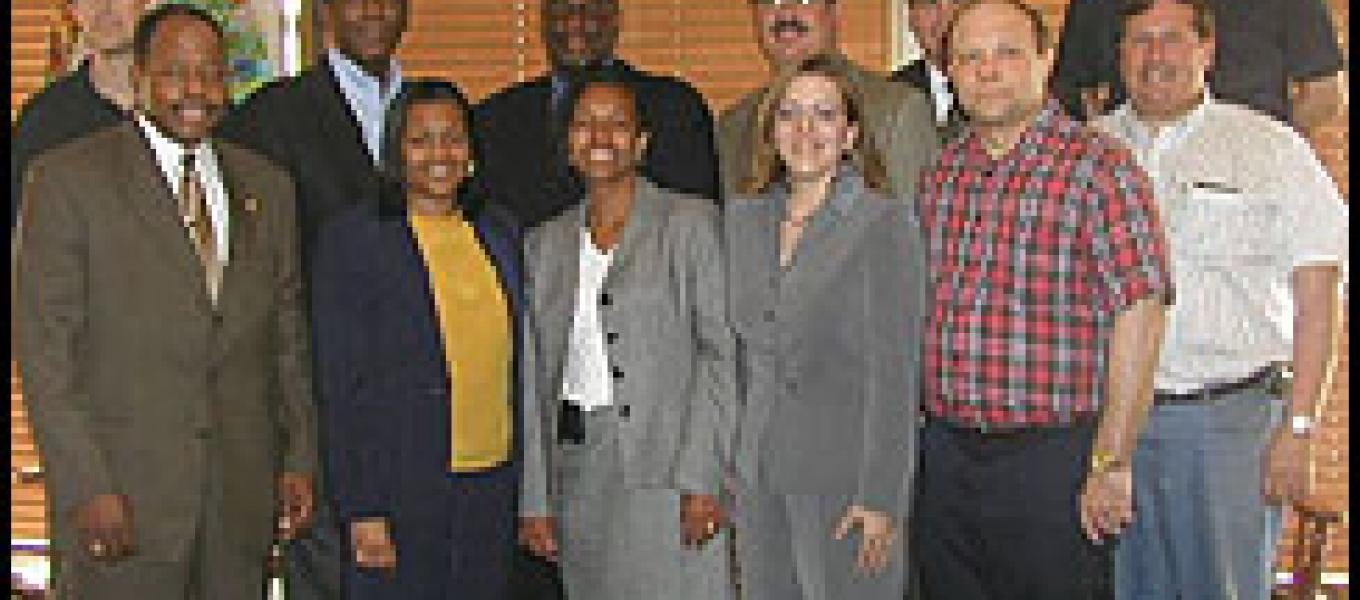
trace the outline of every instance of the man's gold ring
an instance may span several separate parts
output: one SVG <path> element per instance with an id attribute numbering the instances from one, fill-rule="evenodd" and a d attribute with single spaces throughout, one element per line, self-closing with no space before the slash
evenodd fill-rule
<path id="1" fill-rule="evenodd" d="M 100 557 L 104 555 L 106 549 L 103 543 L 97 541 L 90 544 L 89 548 L 90 552 L 93 556 Z"/>
<path id="2" fill-rule="evenodd" d="M 718 529 L 718 523 L 711 521 L 707 524 L 707 532 L 711 535 L 717 533 Z"/>

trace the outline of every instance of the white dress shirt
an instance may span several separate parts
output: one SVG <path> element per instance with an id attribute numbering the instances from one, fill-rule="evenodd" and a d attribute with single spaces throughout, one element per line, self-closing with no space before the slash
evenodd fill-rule
<path id="1" fill-rule="evenodd" d="M 954 103 L 954 97 L 950 90 L 948 77 L 932 63 L 926 61 L 926 71 L 928 75 L 937 124 L 943 125 L 948 123 L 950 111 Z"/>
<path id="2" fill-rule="evenodd" d="M 209 140 L 205 139 L 191 150 L 195 155 L 195 169 L 205 192 L 209 215 L 213 229 L 218 261 L 223 265 L 227 264 L 229 253 L 229 224 L 228 197 L 215 154 Z M 141 114 L 137 114 L 135 118 L 152 150 L 161 173 L 166 178 L 173 195 L 178 199 L 183 176 L 183 157 L 186 151 L 185 147 L 161 133 L 159 129 Z M 186 226 L 185 232 L 192 240 L 192 234 Z M 175 209 L 178 214 L 179 208 L 176 204 Z"/>
<path id="3" fill-rule="evenodd" d="M 1169 248 L 1169 259 L 1175 287 L 1175 303 L 1167 312 L 1167 327 L 1154 384 L 1161 391 L 1186 392 L 1248 376 L 1270 362 L 1292 359 L 1293 300 L 1290 279 L 1293 270 L 1303 265 L 1345 264 L 1348 251 L 1347 208 L 1330 176 L 1307 142 L 1287 125 L 1244 107 L 1220 102 L 1206 95 L 1203 104 L 1184 117 L 1153 132 L 1127 104 L 1097 121 L 1099 126 L 1129 144 L 1152 181 Z"/>
<path id="4" fill-rule="evenodd" d="M 563 397 L 587 411 L 613 405 L 612 382 L 609 371 L 609 361 L 605 346 L 604 333 L 599 310 L 599 297 L 612 260 L 612 252 L 603 252 L 596 247 L 588 230 L 583 230 L 580 236 L 578 291 L 572 329 L 569 340 L 569 352 L 564 369 Z"/>
<path id="5" fill-rule="evenodd" d="M 382 140 L 386 111 L 400 90 L 403 79 L 399 64 L 393 59 L 389 68 L 389 80 L 385 88 L 383 82 L 369 75 L 361 68 L 332 47 L 327 53 L 328 65 L 336 79 L 352 115 L 360 126 L 366 148 L 375 164 L 381 160 Z"/>

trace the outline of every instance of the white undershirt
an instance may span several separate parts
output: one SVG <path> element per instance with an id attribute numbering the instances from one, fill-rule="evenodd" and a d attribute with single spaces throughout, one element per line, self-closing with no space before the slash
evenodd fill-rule
<path id="1" fill-rule="evenodd" d="M 610 376 L 602 322 L 600 318 L 599 297 L 612 260 L 612 252 L 601 252 L 593 243 L 589 231 L 583 230 L 580 236 L 578 291 L 564 374 L 562 397 L 588 411 L 612 405 L 612 380 Z"/>

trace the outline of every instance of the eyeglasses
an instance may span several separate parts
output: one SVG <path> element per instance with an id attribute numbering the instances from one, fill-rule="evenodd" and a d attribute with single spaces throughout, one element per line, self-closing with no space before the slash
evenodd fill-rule
<path id="1" fill-rule="evenodd" d="M 835 4 L 835 0 L 750 0 L 751 5 L 768 6 L 801 6 L 812 5 Z"/>

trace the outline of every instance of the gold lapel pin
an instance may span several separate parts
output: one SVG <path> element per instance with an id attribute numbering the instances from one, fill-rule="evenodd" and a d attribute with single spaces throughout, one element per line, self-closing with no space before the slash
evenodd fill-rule
<path id="1" fill-rule="evenodd" d="M 255 212 L 259 207 L 259 201 L 255 197 L 251 196 L 246 196 L 244 204 L 244 210 L 249 213 Z"/>

